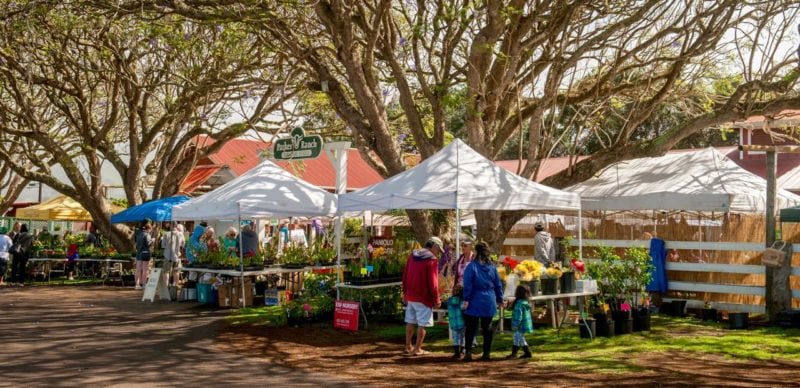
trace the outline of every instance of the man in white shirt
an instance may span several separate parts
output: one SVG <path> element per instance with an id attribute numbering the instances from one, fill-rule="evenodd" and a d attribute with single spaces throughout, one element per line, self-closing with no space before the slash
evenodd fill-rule
<path id="1" fill-rule="evenodd" d="M 292 244 L 296 245 L 300 245 L 307 248 L 308 244 L 305 232 L 303 228 L 299 224 L 296 220 L 291 225 L 289 233 L 289 240 Z"/>

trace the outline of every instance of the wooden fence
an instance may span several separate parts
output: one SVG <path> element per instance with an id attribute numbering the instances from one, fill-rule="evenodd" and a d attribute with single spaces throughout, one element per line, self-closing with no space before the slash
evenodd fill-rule
<path id="1" fill-rule="evenodd" d="M 678 299 L 687 300 L 687 307 L 702 308 L 706 302 L 711 302 L 714 308 L 731 311 L 758 313 L 764 313 L 765 279 L 765 269 L 764 265 L 691 262 L 677 262 L 667 261 L 669 296 L 664 301 Z M 666 248 L 670 250 L 710 252 L 712 257 L 714 252 L 739 252 L 743 255 L 752 256 L 760 255 L 765 248 L 765 243 L 749 242 L 708 242 L 686 241 L 666 241 Z M 649 248 L 649 240 L 609 240 L 589 239 L 583 241 L 583 247 L 604 246 L 619 248 L 640 247 Z M 800 307 L 800 266 L 796 264 L 800 254 L 800 244 L 793 244 L 793 266 L 790 278 L 794 308 Z M 533 238 L 507 238 L 504 243 L 504 252 L 510 247 L 514 247 L 513 251 L 530 251 L 533 244 Z M 527 255 L 512 255 L 519 258 L 531 258 Z M 592 261 L 590 254 L 585 254 L 585 259 Z M 579 241 L 573 240 L 572 245 L 577 246 Z"/>

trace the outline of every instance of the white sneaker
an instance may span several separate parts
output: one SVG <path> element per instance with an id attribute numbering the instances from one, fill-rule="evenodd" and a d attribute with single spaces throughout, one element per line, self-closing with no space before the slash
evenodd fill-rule
<path id="1" fill-rule="evenodd" d="M 136 285 L 135 288 L 135 290 L 141 290 L 142 288 L 142 286 L 138 285 Z"/>

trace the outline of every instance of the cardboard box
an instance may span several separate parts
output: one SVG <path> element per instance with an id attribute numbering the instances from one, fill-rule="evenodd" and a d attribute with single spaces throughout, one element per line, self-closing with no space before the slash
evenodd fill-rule
<path id="1" fill-rule="evenodd" d="M 232 290 L 232 296 L 231 307 L 241 307 L 240 298 L 241 300 L 242 288 L 240 279 L 235 279 L 233 283 Z M 244 297 L 246 306 L 253 306 L 254 288 L 253 283 L 251 279 L 245 279 L 244 288 Z"/>
<path id="2" fill-rule="evenodd" d="M 218 307 L 228 307 L 232 306 L 232 288 L 230 284 L 225 284 L 218 286 L 217 292 L 218 296 Z"/>

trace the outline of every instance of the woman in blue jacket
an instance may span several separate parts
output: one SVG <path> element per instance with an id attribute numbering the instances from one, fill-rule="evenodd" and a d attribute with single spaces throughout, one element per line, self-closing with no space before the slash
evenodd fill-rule
<path id="1" fill-rule="evenodd" d="M 489 360 L 493 335 L 491 324 L 492 320 L 496 313 L 498 304 L 503 302 L 503 296 L 501 282 L 495 266 L 489 258 L 489 249 L 485 242 L 481 242 L 475 245 L 476 257 L 465 269 L 463 281 L 464 317 L 466 328 L 465 338 L 466 352 L 464 360 L 468 361 L 472 360 L 472 348 L 478 325 L 480 323 L 484 340 L 482 360 Z"/>

